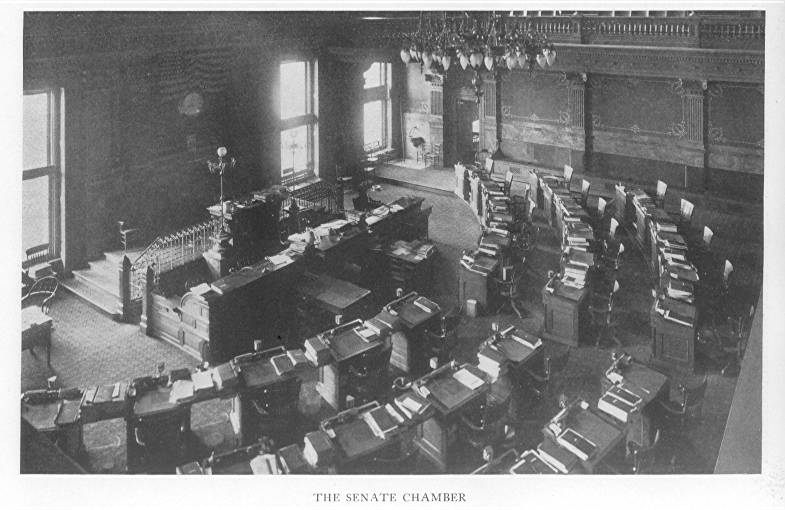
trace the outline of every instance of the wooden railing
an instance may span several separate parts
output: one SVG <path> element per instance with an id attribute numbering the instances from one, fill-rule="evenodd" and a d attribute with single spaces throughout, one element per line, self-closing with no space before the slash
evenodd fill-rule
<path id="1" fill-rule="evenodd" d="M 159 236 L 148 245 L 136 259 L 132 261 L 125 255 L 120 268 L 119 289 L 120 295 L 117 314 L 125 321 L 130 320 L 133 314 L 132 310 L 137 309 L 140 305 L 145 289 L 148 267 L 152 270 L 156 279 L 162 271 L 166 271 L 182 265 L 199 257 L 211 247 L 213 237 L 220 229 L 220 218 L 212 218 L 206 221 L 180 229 L 170 234 Z"/>
<path id="2" fill-rule="evenodd" d="M 551 42 L 556 43 L 676 47 L 719 49 L 742 49 L 763 50 L 765 39 L 765 17 L 735 17 L 695 15 L 691 16 L 623 16 L 577 14 L 575 15 L 530 16 L 507 19 L 508 28 L 516 25 L 545 34 Z M 412 28 L 407 29 L 404 23 L 398 22 L 388 28 L 385 34 L 383 27 L 375 26 L 375 32 L 366 37 L 389 41 L 390 45 L 398 45 Z"/>

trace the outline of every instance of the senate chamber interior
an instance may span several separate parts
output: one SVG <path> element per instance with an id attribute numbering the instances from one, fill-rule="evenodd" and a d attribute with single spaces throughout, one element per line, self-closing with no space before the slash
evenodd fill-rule
<path id="1" fill-rule="evenodd" d="M 111 474 L 535 474 L 661 474 L 761 473 L 765 11 L 488 11 L 24 12 L 23 20 L 21 472 Z"/>

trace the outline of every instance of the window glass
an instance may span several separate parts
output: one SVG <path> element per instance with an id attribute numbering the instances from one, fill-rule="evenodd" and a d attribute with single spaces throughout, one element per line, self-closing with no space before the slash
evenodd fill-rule
<path id="1" fill-rule="evenodd" d="M 308 168 L 308 125 L 302 125 L 281 132 L 281 149 L 282 173 L 287 173 L 305 170 Z"/>
<path id="2" fill-rule="evenodd" d="M 38 168 L 49 166 L 49 124 L 48 120 L 49 104 L 49 93 L 44 93 L 23 95 L 23 170 Z"/>
<path id="3" fill-rule="evenodd" d="M 372 64 L 370 68 L 364 74 L 364 88 L 370 88 L 379 86 L 383 84 L 382 77 L 382 64 L 377 62 Z"/>
<path id="4" fill-rule="evenodd" d="M 280 76 L 281 120 L 307 114 L 307 83 L 306 62 L 287 62 L 280 65 Z"/>
<path id="5" fill-rule="evenodd" d="M 46 175 L 32 179 L 23 180 L 22 185 L 22 256 L 24 260 L 25 250 L 32 247 L 46 243 L 50 241 L 49 222 L 49 176 Z"/>
<path id="6" fill-rule="evenodd" d="M 383 125 L 384 121 L 383 114 L 383 109 L 384 105 L 383 101 L 372 101 L 364 104 L 364 144 L 367 145 L 379 142 L 381 146 L 385 145 L 382 140 L 383 134 Z"/>

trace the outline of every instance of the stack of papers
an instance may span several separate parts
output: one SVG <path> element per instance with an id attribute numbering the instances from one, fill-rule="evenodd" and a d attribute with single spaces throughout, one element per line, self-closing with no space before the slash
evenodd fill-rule
<path id="1" fill-rule="evenodd" d="M 512 474 L 557 474 L 558 470 L 549 464 L 534 450 L 530 450 L 523 453 L 519 461 L 510 468 L 509 473 Z"/>
<path id="2" fill-rule="evenodd" d="M 274 454 L 260 454 L 249 461 L 251 470 L 254 475 L 279 474 L 279 472 L 276 457 Z"/>
<path id="3" fill-rule="evenodd" d="M 573 429 L 571 428 L 566 428 L 557 438 L 557 442 L 566 449 L 577 456 L 581 460 L 586 461 L 593 455 L 597 448 L 595 444 Z"/>
<path id="4" fill-rule="evenodd" d="M 499 350 L 492 346 L 485 346 L 477 353 L 478 363 L 478 368 L 490 376 L 492 383 L 496 381 L 501 373 L 507 358 L 499 351 Z"/>
<path id="5" fill-rule="evenodd" d="M 423 413 L 430 405 L 427 401 L 415 393 L 413 392 L 408 392 L 395 398 L 395 403 L 407 417 L 411 419 L 415 415 Z"/>
<path id="6" fill-rule="evenodd" d="M 194 395 L 194 386 L 191 380 L 177 380 L 172 385 L 169 397 L 169 401 L 174 404 L 184 400 L 191 399 Z"/>
<path id="7" fill-rule="evenodd" d="M 191 380 L 193 384 L 193 388 L 195 392 L 198 392 L 213 389 L 214 387 L 214 382 L 212 376 L 212 370 L 198 371 L 191 374 Z"/>
<path id="8" fill-rule="evenodd" d="M 473 374 L 465 368 L 459 370 L 453 374 L 453 378 L 455 379 L 466 387 L 471 390 L 475 390 L 484 384 L 483 380 Z"/>
<path id="9" fill-rule="evenodd" d="M 285 254 L 278 254 L 269 257 L 269 261 L 276 266 L 283 265 L 287 264 L 292 262 L 292 258 Z"/>
<path id="10" fill-rule="evenodd" d="M 369 327 L 364 324 L 364 325 L 353 328 L 353 330 L 360 338 L 366 342 L 369 342 L 375 338 L 377 334 L 373 329 Z"/>

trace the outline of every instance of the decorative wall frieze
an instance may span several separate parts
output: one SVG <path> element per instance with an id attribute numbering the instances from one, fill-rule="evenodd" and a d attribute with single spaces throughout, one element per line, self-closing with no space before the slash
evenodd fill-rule
<path id="1" fill-rule="evenodd" d="M 734 145 L 728 145 L 712 144 L 707 147 L 708 155 L 708 167 L 732 171 L 756 174 L 762 175 L 764 170 L 764 152 L 763 147 L 742 147 Z"/>
<path id="2" fill-rule="evenodd" d="M 765 55 L 764 51 L 704 49 L 664 48 L 646 48 L 614 46 L 601 46 L 570 44 L 561 44 L 557 46 L 558 56 L 552 69 L 568 72 L 594 73 L 629 76 L 678 78 L 701 81 L 717 81 L 763 83 Z"/>
<path id="3" fill-rule="evenodd" d="M 547 123 L 540 123 L 535 121 L 505 120 L 502 124 L 502 140 L 505 145 L 524 143 L 533 143 L 568 148 L 576 150 L 584 150 L 585 144 L 585 132 L 581 129 L 574 129 L 569 126 Z"/>
<path id="4" fill-rule="evenodd" d="M 664 161 L 692 166 L 702 167 L 704 163 L 704 149 L 702 144 L 689 140 L 686 136 L 678 138 L 659 134 L 639 133 L 631 138 L 627 132 L 611 131 L 595 127 L 593 134 L 593 146 L 594 152 L 599 152 L 632 157 Z"/>

